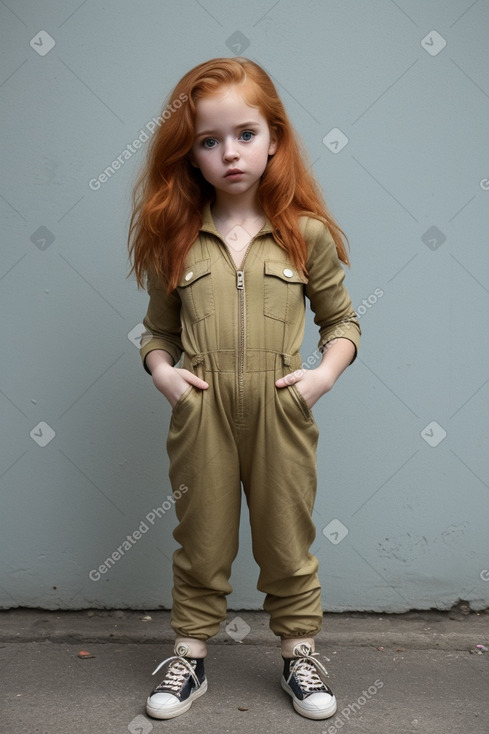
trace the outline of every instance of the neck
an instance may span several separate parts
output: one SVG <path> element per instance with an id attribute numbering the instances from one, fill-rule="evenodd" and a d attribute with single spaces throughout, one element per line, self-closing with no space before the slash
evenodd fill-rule
<path id="1" fill-rule="evenodd" d="M 258 200 L 257 190 L 250 190 L 239 196 L 226 195 L 221 192 L 216 192 L 216 198 L 212 208 L 213 217 L 222 220 L 231 220 L 242 221 L 246 219 L 253 218 L 264 217 L 263 209 Z"/>

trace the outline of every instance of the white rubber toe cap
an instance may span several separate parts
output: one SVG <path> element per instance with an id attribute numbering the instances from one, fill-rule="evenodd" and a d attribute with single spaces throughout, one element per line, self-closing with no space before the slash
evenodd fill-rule
<path id="1" fill-rule="evenodd" d="M 313 693 L 301 701 L 294 699 L 294 706 L 299 713 L 308 718 L 319 720 L 319 719 L 328 718 L 336 713 L 337 705 L 336 698 L 333 696 L 325 692 L 319 692 L 317 693 Z"/>
<path id="2" fill-rule="evenodd" d="M 191 700 L 188 700 L 182 703 L 177 697 L 169 693 L 161 693 L 156 693 L 149 697 L 147 701 L 146 710 L 149 715 L 158 718 L 171 718 L 183 712 L 191 706 Z"/>

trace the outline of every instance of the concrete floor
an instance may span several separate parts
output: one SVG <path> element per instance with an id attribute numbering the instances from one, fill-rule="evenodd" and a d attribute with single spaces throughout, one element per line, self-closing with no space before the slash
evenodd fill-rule
<path id="1" fill-rule="evenodd" d="M 489 652 L 480 655 L 468 651 L 489 641 L 489 614 L 472 614 L 458 622 L 441 614 L 397 615 L 326 615 L 325 630 L 317 639 L 317 646 L 330 675 L 330 683 L 338 700 L 338 713 L 326 721 L 310 721 L 295 714 L 289 696 L 280 689 L 281 653 L 262 613 L 230 613 L 230 632 L 247 624 L 251 630 L 240 643 L 223 630 L 209 645 L 206 669 L 210 690 L 185 714 L 173 720 L 158 721 L 145 716 L 144 701 L 157 680 L 150 675 L 157 663 L 172 653 L 168 613 L 160 612 L 72 613 L 15 610 L 0 613 L 0 668 L 2 672 L 0 719 L 0 732 L 16 734 L 148 734 L 152 731 L 251 734 L 264 734 L 361 732 L 367 734 L 489 734 Z M 87 650 L 93 657 L 82 659 L 78 657 L 79 650 Z"/>

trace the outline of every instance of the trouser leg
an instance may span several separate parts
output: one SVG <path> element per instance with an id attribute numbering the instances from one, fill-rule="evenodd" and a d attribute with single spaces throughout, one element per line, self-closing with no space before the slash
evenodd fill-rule
<path id="1" fill-rule="evenodd" d="M 183 404 L 178 403 L 173 413 L 167 443 L 167 448 L 170 460 L 170 478 L 174 491 L 183 484 L 187 488 L 175 505 L 178 523 L 173 535 L 180 546 L 173 555 L 173 602 L 171 620 L 172 627 L 179 636 L 205 640 L 218 632 L 220 623 L 226 617 L 226 595 L 232 591 L 229 581 L 232 563 L 237 553 L 238 545 L 241 492 L 237 451 L 231 431 L 219 402 L 219 395 L 214 391 L 202 391 L 192 388 Z"/>
<path id="2" fill-rule="evenodd" d="M 320 630 L 322 618 L 321 589 L 317 573 L 318 561 L 308 550 L 316 537 L 312 514 L 316 491 L 316 452 L 318 429 L 309 409 L 294 387 L 276 389 L 273 382 L 279 374 L 262 379 L 262 388 L 265 392 L 263 406 L 259 412 L 245 442 L 239 447 L 242 452 L 243 481 L 249 509 L 254 557 L 260 567 L 258 589 L 266 594 L 264 609 L 270 613 L 270 626 L 273 632 L 283 638 L 300 638 L 312 636 Z"/>

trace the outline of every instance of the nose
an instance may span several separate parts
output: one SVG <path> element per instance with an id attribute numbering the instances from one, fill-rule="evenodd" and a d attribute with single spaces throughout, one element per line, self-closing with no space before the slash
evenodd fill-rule
<path id="1" fill-rule="evenodd" d="M 224 160 L 227 161 L 235 160 L 239 157 L 239 153 L 236 146 L 236 141 L 233 139 L 227 139 L 224 141 L 223 156 Z"/>

